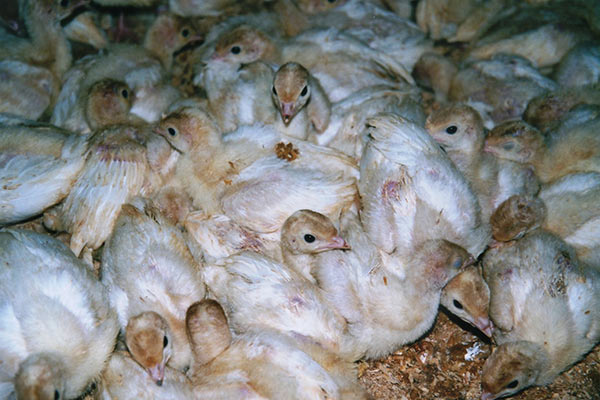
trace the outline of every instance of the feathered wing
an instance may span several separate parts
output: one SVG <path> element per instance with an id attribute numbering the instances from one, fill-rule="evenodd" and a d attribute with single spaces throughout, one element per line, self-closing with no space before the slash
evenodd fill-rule
<path id="1" fill-rule="evenodd" d="M 390 162 L 396 165 L 396 170 L 403 171 L 405 177 L 403 182 L 392 181 L 394 186 L 401 187 L 404 194 L 397 196 L 399 201 L 393 203 L 395 217 L 410 209 L 401 203 L 415 196 L 417 207 L 412 211 L 419 222 L 409 227 L 412 231 L 413 242 L 417 244 L 429 239 L 445 239 L 460 245 L 475 256 L 481 254 L 489 239 L 489 226 L 481 224 L 480 208 L 476 197 L 465 179 L 426 131 L 418 125 L 392 114 L 381 114 L 369 120 L 368 140 L 366 153 L 375 150 L 380 153 L 386 163 Z M 382 185 L 380 193 L 372 191 L 360 195 L 367 196 L 366 202 L 373 201 L 372 196 L 388 193 L 389 189 Z M 370 176 L 361 176 L 361 187 L 369 184 Z M 397 225 L 396 230 L 407 229 Z M 367 231 L 374 230 L 368 227 Z"/>
<path id="2" fill-rule="evenodd" d="M 340 316 L 331 309 L 318 288 L 292 270 L 283 265 L 255 253 L 245 252 L 223 260 L 217 264 L 208 266 L 203 271 L 204 277 L 210 292 L 226 309 L 231 326 L 237 331 L 258 330 L 267 328 L 288 334 L 299 334 L 313 338 L 332 350 L 337 350 L 345 325 Z"/>
<path id="3" fill-rule="evenodd" d="M 68 193 L 84 165 L 87 145 L 84 139 L 56 129 L 45 128 L 37 125 L 30 129 L 25 125 L 16 125 L 0 130 L 0 199 L 0 224 L 14 223 L 29 218 L 42 212 L 47 208 L 61 201 Z"/>
<path id="4" fill-rule="evenodd" d="M 93 139 L 91 149 L 83 170 L 72 189 L 59 210 L 59 216 L 63 226 L 72 231 L 70 247 L 77 256 L 85 246 L 95 249 L 102 245 L 111 232 L 122 205 L 141 192 L 149 167 L 146 160 L 145 147 L 122 132 L 119 128 L 102 131 Z"/>
<path id="5" fill-rule="evenodd" d="M 336 221 L 341 210 L 351 205 L 356 195 L 356 187 L 354 179 L 344 179 L 337 176 L 331 176 L 320 171 L 292 167 L 288 162 L 273 157 L 269 157 L 257 161 L 241 172 L 232 183 L 230 188 L 226 191 L 221 200 L 224 211 L 227 215 L 240 224 L 258 232 L 267 233 L 279 230 L 287 218 L 296 211 L 300 209 L 309 209 L 326 215 Z"/>

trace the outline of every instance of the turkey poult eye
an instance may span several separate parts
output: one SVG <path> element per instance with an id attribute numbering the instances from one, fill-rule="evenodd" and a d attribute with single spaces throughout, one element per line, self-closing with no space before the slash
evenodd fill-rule
<path id="1" fill-rule="evenodd" d="M 241 48 L 238 46 L 233 46 L 231 49 L 231 53 L 234 54 L 239 54 L 241 52 Z"/>
<path id="2" fill-rule="evenodd" d="M 122 97 L 126 99 L 128 98 L 128 91 L 125 89 L 123 89 L 121 93 Z"/>
<path id="3" fill-rule="evenodd" d="M 518 380 L 514 380 L 510 382 L 507 386 L 507 388 L 512 389 L 516 388 L 518 385 Z"/>
<path id="4" fill-rule="evenodd" d="M 176 136 L 177 132 L 174 128 L 171 127 L 167 129 L 168 132 L 170 136 Z"/>
<path id="5" fill-rule="evenodd" d="M 313 235 L 309 234 L 305 234 L 304 236 L 304 240 L 308 243 L 311 243 L 315 241 L 316 239 Z"/>
<path id="6" fill-rule="evenodd" d="M 69 0 L 61 0 L 60 2 L 60 6 L 64 8 L 68 7 L 69 3 Z"/>
<path id="7" fill-rule="evenodd" d="M 453 300 L 453 304 L 457 309 L 461 309 L 461 310 L 463 309 L 463 305 L 458 301 L 457 300 Z"/>
<path id="8" fill-rule="evenodd" d="M 301 92 L 301 96 L 306 96 L 307 92 L 307 86 L 304 86 L 303 90 Z"/>
<path id="9" fill-rule="evenodd" d="M 454 125 L 452 125 L 446 128 L 446 133 L 451 135 L 456 133 L 457 131 L 457 127 Z"/>
<path id="10" fill-rule="evenodd" d="M 59 400 L 60 398 L 60 394 L 58 390 L 55 390 L 54 395 L 54 400 Z"/>
<path id="11" fill-rule="evenodd" d="M 181 31 L 181 35 L 185 38 L 189 36 L 189 31 L 188 29 L 184 29 Z"/>
<path id="12" fill-rule="evenodd" d="M 165 348 L 168 344 L 168 339 L 165 335 L 163 338 L 163 347 Z"/>
<path id="13" fill-rule="evenodd" d="M 277 92 L 274 86 L 273 85 L 272 90 L 273 94 L 276 96 L 277 96 Z"/>

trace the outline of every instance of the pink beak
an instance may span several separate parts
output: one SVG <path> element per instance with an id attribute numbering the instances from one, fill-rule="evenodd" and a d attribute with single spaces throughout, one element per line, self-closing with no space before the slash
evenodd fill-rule
<path id="1" fill-rule="evenodd" d="M 491 338 L 493 333 L 494 327 L 493 323 L 492 322 L 489 318 L 483 317 L 479 317 L 475 319 L 475 326 L 483 332 L 486 336 Z"/>
<path id="2" fill-rule="evenodd" d="M 148 371 L 152 379 L 158 386 L 162 386 L 163 380 L 164 379 L 165 367 L 163 363 L 159 363 L 154 366 L 155 367 L 148 368 Z"/>
<path id="3" fill-rule="evenodd" d="M 492 400 L 494 399 L 494 395 L 492 393 L 486 392 L 482 392 L 481 399 L 482 400 Z"/>
<path id="4" fill-rule="evenodd" d="M 325 250 L 332 249 L 345 249 L 347 250 L 352 248 L 348 245 L 348 243 L 341 237 L 339 236 L 335 236 L 329 240 L 328 243 L 321 247 L 321 249 Z"/>
<path id="5" fill-rule="evenodd" d="M 289 124 L 294 115 L 294 110 L 295 108 L 294 103 L 289 103 L 281 102 L 281 113 L 283 120 L 285 124 Z"/>

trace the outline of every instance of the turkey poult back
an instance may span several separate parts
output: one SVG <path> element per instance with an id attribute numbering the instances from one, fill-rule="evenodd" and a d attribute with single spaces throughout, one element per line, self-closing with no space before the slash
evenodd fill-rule
<path id="1" fill-rule="evenodd" d="M 191 360 L 190 346 L 184 330 L 185 313 L 189 305 L 204 298 L 205 288 L 199 274 L 198 267 L 187 246 L 182 232 L 169 223 L 150 205 L 142 204 L 139 209 L 132 205 L 128 204 L 123 206 L 113 232 L 106 244 L 103 252 L 102 279 L 108 289 L 111 305 L 116 309 L 121 329 L 126 335 L 127 345 L 135 360 L 146 368 L 158 384 L 163 378 L 165 364 L 182 371 L 189 367 Z M 156 353 L 156 357 L 149 355 Z"/>
<path id="2" fill-rule="evenodd" d="M 115 312 L 110 308 L 106 290 L 86 265 L 75 257 L 67 247 L 57 240 L 45 235 L 23 230 L 2 230 L 0 234 L 0 358 L 0 397 L 6 398 L 15 390 L 17 399 L 49 399 L 77 398 L 92 381 L 99 376 L 114 348 L 118 331 L 118 324 Z"/>
<path id="3" fill-rule="evenodd" d="M 564 370 L 577 361 L 600 340 L 600 272 L 595 268 L 579 262 L 572 249 L 555 235 L 542 231 L 536 231 L 514 242 L 489 250 L 482 261 L 484 276 L 490 287 L 490 316 L 496 327 L 494 337 L 499 345 L 485 363 L 482 372 L 483 399 L 488 400 L 513 394 L 531 385 L 548 385 Z"/>

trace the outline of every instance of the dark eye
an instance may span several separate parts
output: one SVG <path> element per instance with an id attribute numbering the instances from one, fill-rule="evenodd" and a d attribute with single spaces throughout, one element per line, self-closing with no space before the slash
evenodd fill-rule
<path id="1" fill-rule="evenodd" d="M 301 93 L 301 96 L 306 96 L 308 90 L 306 85 L 305 87 L 304 85 L 304 87 Z"/>
<path id="2" fill-rule="evenodd" d="M 457 127 L 453 125 L 450 126 L 446 128 L 446 133 L 452 135 L 456 133 L 457 131 Z"/>
<path id="3" fill-rule="evenodd" d="M 305 234 L 304 236 L 304 240 L 308 243 L 311 243 L 315 241 L 316 239 L 313 235 L 309 234 Z"/>
<path id="4" fill-rule="evenodd" d="M 277 96 L 277 92 L 274 86 L 273 85 L 272 90 L 273 94 L 276 96 Z"/>
<path id="5" fill-rule="evenodd" d="M 190 32 L 189 33 L 189 29 L 186 28 L 181 31 L 181 35 L 185 38 L 189 36 Z"/>
<path id="6" fill-rule="evenodd" d="M 163 338 L 163 347 L 165 348 L 168 344 L 168 337 L 167 339 L 166 334 Z"/>
<path id="7" fill-rule="evenodd" d="M 169 135 L 174 136 L 172 137 L 176 136 L 177 132 L 175 128 L 169 127 L 167 131 L 168 131 Z"/>
<path id="8" fill-rule="evenodd" d="M 61 0 L 60 2 L 60 6 L 64 8 L 68 7 L 69 3 L 69 0 Z M 55 395 L 57 393 L 56 391 Z"/>
<path id="9" fill-rule="evenodd" d="M 125 89 L 124 88 L 121 92 L 122 97 L 126 99 L 127 99 L 129 94 L 127 90 Z"/>
<path id="10" fill-rule="evenodd" d="M 60 394 L 58 390 L 55 390 L 54 395 L 54 400 L 59 400 L 60 398 Z"/>
<path id="11" fill-rule="evenodd" d="M 505 150 L 509 151 L 513 149 L 515 145 L 514 142 L 510 141 L 502 145 L 502 148 Z"/>
<path id="12" fill-rule="evenodd" d="M 329 3 L 334 3 L 338 0 L 328 0 Z"/>
<path id="13" fill-rule="evenodd" d="M 519 382 L 517 381 L 519 380 L 514 380 L 510 382 L 506 387 L 510 389 L 513 389 L 517 387 Z"/>
<path id="14" fill-rule="evenodd" d="M 241 48 L 238 46 L 233 46 L 231 49 L 231 53 L 234 54 L 239 54 L 241 52 Z"/>
<path id="15" fill-rule="evenodd" d="M 453 300 L 453 304 L 456 308 L 461 310 L 463 309 L 463 305 L 458 301 L 457 300 Z"/>

